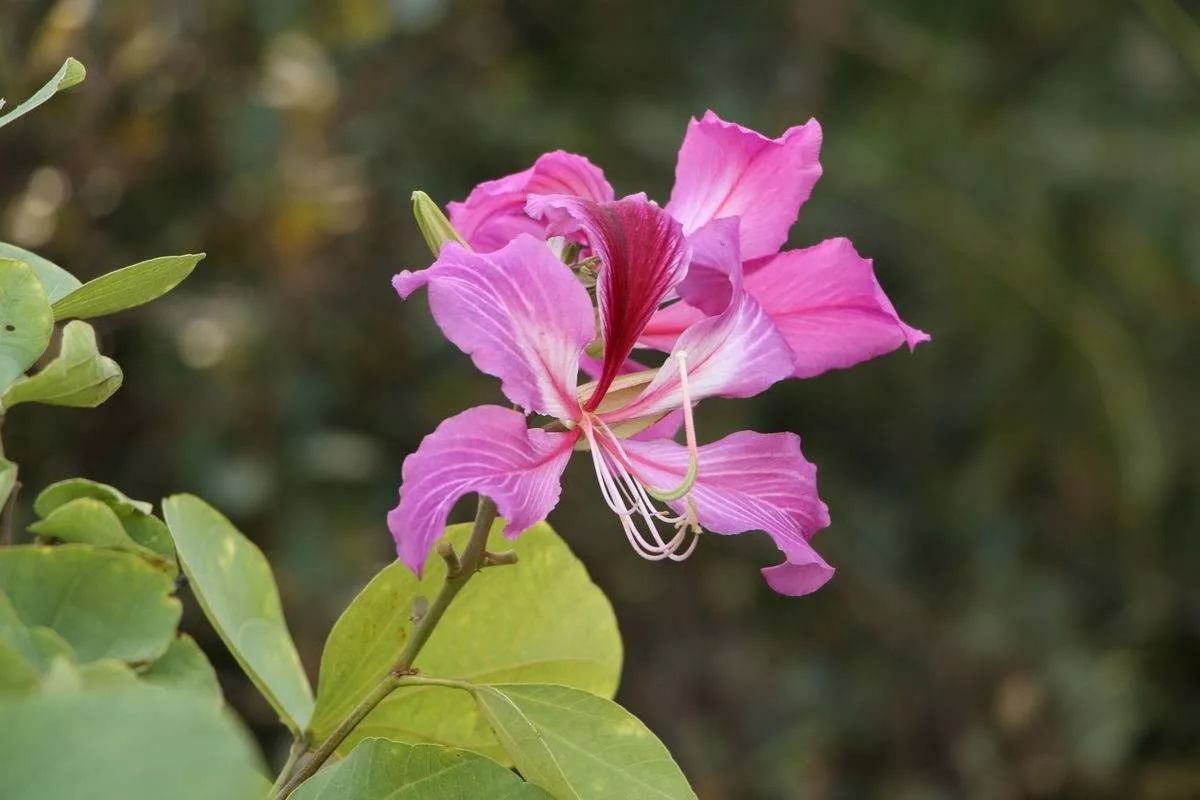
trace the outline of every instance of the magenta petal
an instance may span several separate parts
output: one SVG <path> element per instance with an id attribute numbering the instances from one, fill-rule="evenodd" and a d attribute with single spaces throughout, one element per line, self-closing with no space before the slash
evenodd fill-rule
<path id="1" fill-rule="evenodd" d="M 819 124 L 814 120 L 787 130 L 779 139 L 771 139 L 742 126 L 724 121 L 710 110 L 700 121 L 693 119 L 690 123 L 677 160 L 675 184 L 666 210 L 680 220 L 689 235 L 715 219 L 733 216 L 741 217 L 740 243 L 742 259 L 752 259 L 773 254 L 783 245 L 802 205 L 806 201 L 821 173 L 819 158 L 822 135 Z"/>
<path id="2" fill-rule="evenodd" d="M 467 354 L 481 371 L 500 378 L 505 395 L 521 407 L 565 419 L 573 418 L 579 409 L 575 391 L 580 355 L 594 336 L 593 310 L 586 290 L 541 240 L 523 234 L 500 250 L 486 254 L 472 253 L 455 244 L 446 245 L 432 267 L 418 272 L 401 272 L 392 283 L 403 298 L 427 283 L 432 314 L 445 335 Z"/>
<path id="3" fill-rule="evenodd" d="M 742 282 L 742 262 L 739 243 L 740 219 L 736 217 L 724 217 L 710 222 L 689 236 L 688 240 L 693 250 L 693 257 L 686 276 L 677 288 L 677 293 L 684 301 L 710 315 L 718 314 L 727 307 L 733 291 L 740 289 Z"/>
<path id="4" fill-rule="evenodd" d="M 793 351 L 795 377 L 810 377 L 831 369 L 848 367 L 893 350 L 905 344 L 911 349 L 931 338 L 926 334 L 905 324 L 899 317 L 874 276 L 871 261 L 860 257 L 848 239 L 829 239 L 811 248 L 783 252 L 744 277 L 745 289 L 756 298 L 781 332 Z"/>
<path id="5" fill-rule="evenodd" d="M 561 489 L 560 480 L 579 433 L 550 433 L 540 429 L 529 429 L 521 413 L 497 406 L 479 406 L 446 420 L 422 441 L 417 451 L 404 460 L 399 504 L 388 513 L 388 524 L 402 561 L 420 576 L 431 548 L 443 532 L 449 512 L 460 497 L 475 492 L 491 498 L 506 521 L 505 534 L 513 537 L 547 517 L 558 501 Z"/>
<path id="6" fill-rule="evenodd" d="M 586 404 L 588 411 L 595 408 L 620 370 L 651 316 L 666 296 L 686 274 L 691 252 L 678 222 L 640 194 L 609 203 L 597 203 L 565 196 L 531 197 L 526 209 L 531 215 L 547 219 L 554 233 L 584 232 L 594 255 L 600 258 L 602 266 L 598 277 L 597 298 L 605 347 L 604 366 L 595 391 Z"/>
<path id="7" fill-rule="evenodd" d="M 808 543 L 815 532 L 829 525 L 828 509 L 816 493 L 816 467 L 802 456 L 799 437 L 789 433 L 764 434 L 744 430 L 699 448 L 699 476 L 689 496 L 704 530 L 720 534 L 735 534 L 758 530 L 767 532 L 784 555 L 786 562 L 762 571 L 771 587 L 782 594 L 796 595 L 810 593 L 825 583 L 834 571 Z M 624 440 L 622 444 L 639 478 L 659 486 L 677 486 L 688 469 L 688 453 L 684 446 L 668 441 L 643 442 Z M 682 501 L 672 504 L 681 514 L 687 505 Z"/>
<path id="8" fill-rule="evenodd" d="M 689 327 L 676 341 L 670 355 L 643 393 L 626 406 L 602 415 L 606 421 L 621 421 L 679 408 L 683 403 L 683 390 L 678 357 L 682 353 L 686 354 L 688 391 L 692 404 L 709 396 L 746 397 L 755 395 L 790 375 L 792 367 L 791 351 L 769 318 L 754 299 L 743 292 L 737 295 L 726 310 L 717 316 L 704 318 Z"/>
<path id="9" fill-rule="evenodd" d="M 475 250 L 486 252 L 501 248 L 521 233 L 529 233 L 545 239 L 545 224 L 530 218 L 524 211 L 529 194 L 560 194 L 576 196 L 599 202 L 612 201 L 614 193 L 601 170 L 584 157 L 559 150 L 541 155 L 530 168 L 518 173 L 479 184 L 464 202 L 448 203 L 449 216 L 453 225 Z"/>

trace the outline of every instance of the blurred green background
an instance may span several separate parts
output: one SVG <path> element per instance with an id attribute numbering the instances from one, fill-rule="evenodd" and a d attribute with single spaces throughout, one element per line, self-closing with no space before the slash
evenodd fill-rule
<path id="1" fill-rule="evenodd" d="M 23 407 L 10 415 L 5 438 L 30 490 L 76 473 L 115 484 L 137 498 L 194 490 L 224 510 L 272 556 L 298 645 L 314 678 L 322 641 L 343 605 L 394 554 L 383 518 L 394 502 L 401 461 L 444 416 L 499 397 L 497 387 L 440 337 L 421 298 L 402 305 L 387 283 L 393 272 L 430 261 L 407 206 L 418 186 L 442 201 L 462 198 L 477 181 L 518 170 L 554 147 L 583 152 L 603 167 L 620 194 L 643 190 L 665 201 L 686 119 L 708 108 L 773 135 L 814 115 L 825 125 L 824 175 L 793 233 L 794 246 L 845 234 L 868 256 L 905 319 L 935 335 L 933 344 L 813 380 L 789 382 L 750 402 L 705 404 L 698 419 L 706 438 L 744 427 L 800 432 L 835 521 L 816 543 L 839 571 L 828 588 L 803 600 L 772 596 L 756 570 L 777 557 L 765 536 L 709 539 L 685 566 L 649 565 L 632 555 L 581 461 L 568 470 L 565 500 L 552 519 L 614 601 L 628 647 L 621 701 L 645 719 L 675 753 L 702 798 L 1200 798 L 1200 3 L 1076 0 L 948 3 L 893 0 L 524 2 L 423 0 L 105 0 L 0 0 L 0 87 L 11 100 L 25 96 L 71 54 L 88 64 L 88 81 L 3 133 L 0 150 L 0 237 L 39 251 L 85 278 L 150 256 L 204 250 L 209 257 L 178 293 L 141 311 L 100 321 L 104 346 L 125 366 L 127 386 L 95 413 Z M 271 714 L 192 607 L 187 623 L 216 661 L 232 701 L 275 759 L 284 743 Z"/>

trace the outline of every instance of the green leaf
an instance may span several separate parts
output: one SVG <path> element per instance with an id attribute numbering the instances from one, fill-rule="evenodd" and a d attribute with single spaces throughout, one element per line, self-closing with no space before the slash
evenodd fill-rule
<path id="1" fill-rule="evenodd" d="M 34 511 L 41 517 L 48 517 L 58 508 L 79 498 L 89 498 L 103 502 L 117 515 L 128 537 L 138 544 L 161 556 L 168 565 L 172 577 L 177 571 L 174 546 L 169 531 L 161 520 L 152 515 L 153 507 L 149 502 L 131 499 L 112 486 L 82 478 L 74 478 L 52 484 L 42 491 L 34 501 Z"/>
<path id="2" fill-rule="evenodd" d="M 545 800 L 546 794 L 495 762 L 470 752 L 433 745 L 416 745 L 371 738 L 361 742 L 346 759 L 322 770 L 299 787 L 291 796 L 292 800 L 449 800 L 453 798 L 477 798 L 481 800 Z"/>
<path id="3" fill-rule="evenodd" d="M 510 684 L 474 687 L 473 695 L 514 763 L 527 780 L 546 789 L 557 800 L 581 800 L 634 797 L 644 800 L 695 800 L 695 793 L 663 744 L 640 720 L 612 701 L 569 687 L 540 684 Z"/>
<path id="4" fill-rule="evenodd" d="M 27 693 L 36 689 L 39 677 L 37 670 L 23 655 L 14 643 L 0 638 L 0 701 L 7 693 Z"/>
<path id="5" fill-rule="evenodd" d="M 200 648 L 190 636 L 183 633 L 172 641 L 165 654 L 148 666 L 141 674 L 142 680 L 160 686 L 190 690 L 209 698 L 219 705 L 223 702 L 222 692 L 214 669 Z"/>
<path id="6" fill-rule="evenodd" d="M 193 693 L 135 684 L 103 690 L 32 695 L 0 703 L 0 751 L 5 767 L 0 772 L 0 796 L 30 800 L 108 800 L 113 797 L 122 800 L 213 800 L 247 800 L 265 797 L 259 760 L 243 731 L 227 716 Z"/>
<path id="7" fill-rule="evenodd" d="M 148 303 L 167 293 L 187 277 L 206 254 L 188 254 L 154 258 L 103 275 L 84 284 L 53 303 L 52 310 L 56 320 L 75 318 L 84 319 L 107 315 Z"/>
<path id="8" fill-rule="evenodd" d="M 6 642 L 18 651 L 24 660 L 30 664 L 38 674 L 46 672 L 54 659 L 61 657 L 70 661 L 74 661 L 74 654 L 69 644 L 51 629 L 42 626 L 28 627 L 21 620 L 7 595 L 0 590 L 0 641 Z"/>
<path id="9" fill-rule="evenodd" d="M 34 364 L 48 346 L 53 330 L 53 318 L 45 293 L 32 268 L 23 262 L 0 258 L 0 394 L 22 376 L 26 370 Z"/>
<path id="10" fill-rule="evenodd" d="M 73 649 L 80 663 L 109 658 L 134 662 L 152 660 L 164 654 L 172 639 L 182 611 L 179 601 L 170 595 L 174 587 L 170 578 L 135 555 L 118 551 L 98 549 L 85 545 L 40 546 L 28 545 L 0 549 L 0 582 L 21 622 L 27 627 L 44 626 L 59 634 Z"/>
<path id="11" fill-rule="evenodd" d="M 80 498 L 55 508 L 43 519 L 30 525 L 27 530 L 40 536 L 54 538 L 67 542 L 93 545 L 97 547 L 124 551 L 136 554 L 171 575 L 174 569 L 174 559 L 169 560 L 157 552 L 140 544 L 131 537 L 116 512 L 99 499 Z"/>
<path id="12" fill-rule="evenodd" d="M 516 565 L 485 569 L 471 579 L 442 619 L 414 664 L 425 674 L 451 676 L 479 682 L 556 682 L 612 697 L 618 683 L 623 651 L 611 605 L 567 546 L 547 524 L 536 525 L 512 543 L 500 533 L 504 523 L 497 521 L 488 544 L 494 551 L 514 547 L 519 559 Z M 322 656 L 317 706 L 310 729 L 317 739 L 322 739 L 368 690 L 383 677 L 399 655 L 413 627 L 411 617 L 415 597 L 434 598 L 445 576 L 445 564 L 434 554 L 419 581 L 400 561 L 387 567 L 359 594 L 333 628 Z M 505 755 L 468 695 L 420 688 L 391 693 L 357 728 L 350 743 L 368 735 L 406 741 L 428 741 L 471 749 L 503 760 Z M 448 537 L 461 548 L 470 534 L 470 524 L 448 528 Z"/>
<path id="13" fill-rule="evenodd" d="M 64 327 L 60 352 L 46 367 L 36 374 L 18 380 L 0 398 L 0 406 L 11 407 L 23 402 L 38 402 L 50 405 L 91 408 L 99 405 L 110 397 L 121 385 L 123 374 L 116 362 L 99 354 L 94 329 L 85 322 L 73 321 Z"/>
<path id="14" fill-rule="evenodd" d="M 35 498 L 33 506 L 35 513 L 40 517 L 46 517 L 58 507 L 80 498 L 90 498 L 102 501 L 121 516 L 136 512 L 148 515 L 152 513 L 153 508 L 150 503 L 131 499 L 112 486 L 83 478 L 72 478 L 49 485 Z"/>
<path id="15" fill-rule="evenodd" d="M 58 92 L 69 88 L 83 81 L 86 75 L 86 71 L 82 63 L 73 58 L 68 58 L 53 77 L 27 100 L 0 117 L 0 128 L 27 113 L 48 100 Z"/>
<path id="16" fill-rule="evenodd" d="M 18 469 L 16 464 L 0 456 L 0 511 L 2 511 L 15 485 L 18 473 Z"/>
<path id="17" fill-rule="evenodd" d="M 62 297 L 81 285 L 80 281 L 65 270 L 36 253 L 5 242 L 0 242 L 0 257 L 24 262 L 31 267 L 42 285 L 47 301 L 52 304 Z"/>
<path id="18" fill-rule="evenodd" d="M 268 563 L 262 552 L 217 511 L 198 498 L 188 495 L 175 495 L 163 501 L 163 512 L 177 549 L 180 561 L 198 601 L 204 612 L 242 667 L 289 727 L 298 732 L 307 726 L 313 707 L 312 691 L 287 628 L 275 583 Z"/>

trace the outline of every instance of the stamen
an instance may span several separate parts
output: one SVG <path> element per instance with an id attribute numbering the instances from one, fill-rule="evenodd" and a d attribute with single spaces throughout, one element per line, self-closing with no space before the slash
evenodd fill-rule
<path id="1" fill-rule="evenodd" d="M 664 502 L 672 502 L 685 496 L 693 487 L 698 476 L 699 462 L 693 412 L 688 383 L 687 366 L 687 352 L 682 350 L 676 354 L 679 367 L 680 385 L 686 444 L 689 456 L 688 470 L 681 484 L 671 491 L 650 486 L 645 487 L 652 496 Z"/>

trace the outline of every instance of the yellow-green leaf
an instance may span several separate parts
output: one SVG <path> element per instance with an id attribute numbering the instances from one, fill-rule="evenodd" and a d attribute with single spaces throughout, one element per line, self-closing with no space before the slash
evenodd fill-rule
<path id="1" fill-rule="evenodd" d="M 473 695 L 516 766 L 527 779 L 547 790 L 557 800 L 605 800 L 609 798 L 637 798 L 641 800 L 695 800 L 695 793 L 663 744 L 641 721 L 610 700 L 568 687 L 542 684 L 511 684 L 475 687 Z"/>
<path id="2" fill-rule="evenodd" d="M 425 674 L 456 677 L 479 682 L 555 682 L 612 697 L 618 684 L 622 657 L 621 641 L 611 605 L 561 538 L 546 524 L 535 525 L 513 543 L 503 537 L 499 520 L 492 530 L 489 546 L 495 550 L 514 548 L 519 558 L 516 565 L 484 569 L 471 579 L 444 616 L 414 664 Z M 383 677 L 399 655 L 411 631 L 414 601 L 417 597 L 434 598 L 446 572 L 442 560 L 432 556 L 420 581 L 399 561 L 386 568 L 367 585 L 334 626 L 323 653 L 317 705 L 310 731 L 322 739 L 368 690 Z M 350 742 L 371 735 L 411 742 L 427 741 L 468 748 L 503 760 L 504 753 L 468 695 L 409 687 L 388 697 L 357 727 Z M 470 524 L 450 527 L 447 536 L 461 548 L 470 533 Z"/>
<path id="3" fill-rule="evenodd" d="M 33 365 L 48 346 L 53 330 L 53 317 L 43 289 L 32 268 L 26 263 L 0 257 L 0 393 L 7 389 Z"/>
<path id="4" fill-rule="evenodd" d="M 71 87 L 83 81 L 86 75 L 86 71 L 82 63 L 73 58 L 68 58 L 52 78 L 28 99 L 0 117 L 0 128 L 22 116 L 48 100 L 58 92 Z"/>
<path id="5" fill-rule="evenodd" d="M 65 270 L 36 253 L 5 242 L 0 242 L 0 257 L 23 262 L 31 267 L 42 285 L 47 301 L 51 304 L 81 285 L 80 281 Z"/>
<path id="6" fill-rule="evenodd" d="M 278 593 L 269 564 L 261 551 L 222 515 L 199 498 L 188 495 L 175 495 L 162 502 L 165 519 L 175 542 L 181 564 L 202 609 L 242 667 L 289 727 L 298 732 L 306 728 L 313 709 L 312 692 L 287 627 Z"/>
<path id="7" fill-rule="evenodd" d="M 182 611 L 179 601 L 171 596 L 174 582 L 164 573 L 134 554 L 82 545 L 42 546 L 28 545 L 0 548 L 0 584 L 20 622 L 27 627 L 44 626 L 54 631 L 70 645 L 80 663 L 109 658 L 132 662 L 152 660 L 164 654 L 172 639 Z"/>
<path id="8" fill-rule="evenodd" d="M 291 796 L 292 800 L 454 800 L 546 800 L 548 795 L 496 762 L 470 752 L 434 745 L 415 745 L 374 738 L 361 741 L 346 759 L 323 769 L 299 787 Z"/>
<path id="9" fill-rule="evenodd" d="M 133 553 L 145 559 L 154 566 L 169 573 L 173 573 L 174 563 L 153 550 L 140 544 L 131 537 L 116 512 L 100 500 L 82 497 L 53 509 L 45 518 L 30 525 L 27 530 L 40 536 Z"/>
<path id="10" fill-rule="evenodd" d="M 21 403 L 31 402 L 70 407 L 95 407 L 109 398 L 122 384 L 122 371 L 115 361 L 99 354 L 94 330 L 86 322 L 74 321 L 65 325 L 59 354 L 37 374 L 17 380 L 0 398 L 0 407 L 11 407 Z"/>
<path id="11" fill-rule="evenodd" d="M 154 258 L 111 272 L 89 281 L 53 303 L 52 310 L 56 320 L 75 318 L 84 319 L 111 314 L 147 303 L 167 293 L 189 276 L 199 262 L 204 258 L 205 254 L 187 254 Z"/>

